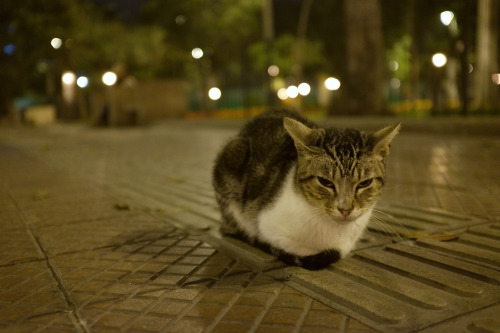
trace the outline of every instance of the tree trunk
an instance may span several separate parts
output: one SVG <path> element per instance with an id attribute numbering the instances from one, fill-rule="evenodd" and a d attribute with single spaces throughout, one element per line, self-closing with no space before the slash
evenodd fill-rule
<path id="1" fill-rule="evenodd" d="M 416 13 L 416 5 L 415 0 L 410 0 L 408 6 L 408 17 L 409 29 L 411 38 L 410 53 L 409 85 L 409 89 L 408 97 L 412 103 L 413 108 L 415 108 L 415 103 L 419 96 L 418 92 L 419 80 L 419 51 L 417 39 L 418 34 L 417 30 Z"/>
<path id="2" fill-rule="evenodd" d="M 304 56 L 306 36 L 307 31 L 310 12 L 313 0 L 303 0 L 300 11 L 299 19 L 298 23 L 296 40 L 295 51 L 295 68 L 294 73 L 296 80 L 296 84 L 298 85 L 302 83 L 303 77 L 303 72 Z M 297 108 L 299 112 L 302 112 L 302 96 L 299 94 L 296 99 L 297 101 Z"/>
<path id="3" fill-rule="evenodd" d="M 497 64 L 498 50 L 498 32 L 500 0 L 478 0 L 477 35 L 477 48 L 476 53 L 477 59 L 475 73 L 474 108 L 483 111 L 487 111 L 498 108 L 498 95 L 497 88 L 492 81 L 492 74 L 497 73 L 499 69 Z"/>
<path id="4" fill-rule="evenodd" d="M 472 0 L 465 0 L 461 14 L 462 22 L 461 36 L 460 37 L 463 42 L 463 49 L 460 54 L 460 79 L 459 86 L 461 105 L 461 113 L 463 116 L 467 116 L 469 112 L 469 89 L 470 85 L 469 74 L 469 67 L 470 63 L 469 58 L 469 53 L 472 42 L 472 19 L 471 14 L 473 5 Z"/>
<path id="5" fill-rule="evenodd" d="M 267 67 L 273 65 L 273 57 L 272 55 L 273 51 L 274 29 L 274 23 L 273 4 L 272 0 L 265 0 L 263 6 L 262 16 L 263 28 L 263 37 L 266 44 L 266 49 Z M 272 79 L 268 74 L 267 79 L 267 98 L 268 106 L 274 106 L 276 103 L 276 97 L 271 87 L 272 83 Z"/>
<path id="6" fill-rule="evenodd" d="M 345 4 L 347 28 L 347 77 L 344 79 L 345 83 L 343 91 L 344 107 L 348 114 L 379 114 L 383 112 L 385 108 L 383 58 L 383 41 L 381 15 L 380 0 L 345 0 Z"/>

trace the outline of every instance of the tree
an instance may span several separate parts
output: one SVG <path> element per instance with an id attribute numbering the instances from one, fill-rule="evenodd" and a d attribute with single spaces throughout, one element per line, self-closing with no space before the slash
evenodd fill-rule
<path id="1" fill-rule="evenodd" d="M 499 71 L 498 58 L 498 43 L 499 39 L 498 32 L 500 4 L 499 0 L 479 0 L 478 4 L 477 35 L 476 65 L 474 103 L 474 109 L 491 110 L 498 107 L 498 95 L 496 92 L 496 87 L 492 83 L 491 76 Z"/>
<path id="2" fill-rule="evenodd" d="M 346 76 L 344 79 L 342 99 L 345 111 L 350 114 L 379 114 L 384 111 L 385 105 L 383 86 L 384 77 L 383 64 L 383 38 L 382 33 L 381 10 L 379 0 L 347 0 L 344 2 L 345 8 L 347 31 L 347 40 L 346 44 L 347 60 L 347 67 Z"/>

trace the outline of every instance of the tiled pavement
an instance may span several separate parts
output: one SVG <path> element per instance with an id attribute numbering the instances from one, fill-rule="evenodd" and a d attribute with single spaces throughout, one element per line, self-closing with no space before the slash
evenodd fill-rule
<path id="1" fill-rule="evenodd" d="M 77 125 L 60 125 L 42 129 L 0 128 L 0 332 L 116 332 L 209 332 L 353 332 L 426 330 L 431 331 L 496 331 L 500 325 L 497 316 L 500 299 L 500 228 L 498 224 L 500 184 L 500 138 L 426 134 L 401 134 L 394 143 L 388 166 L 388 183 L 381 205 L 381 219 L 387 213 L 397 217 L 397 223 L 387 218 L 385 224 L 374 223 L 354 256 L 324 271 L 312 272 L 282 266 L 272 258 L 236 242 L 222 239 L 215 232 L 218 220 L 210 185 L 210 171 L 215 153 L 237 128 L 227 123 L 207 122 L 193 123 L 180 121 L 144 128 L 120 129 L 91 129 Z M 444 237 L 458 235 L 458 240 L 443 242 Z"/>

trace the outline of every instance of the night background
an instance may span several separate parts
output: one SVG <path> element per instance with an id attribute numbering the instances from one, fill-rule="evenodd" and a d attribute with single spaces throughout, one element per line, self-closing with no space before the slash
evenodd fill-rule
<path id="1" fill-rule="evenodd" d="M 286 105 L 314 115 L 375 115 L 392 114 L 411 117 L 425 117 L 431 115 L 470 115 L 499 114 L 500 86 L 498 53 L 499 37 L 499 1 L 448 0 L 444 1 L 388 0 L 351 1 L 275 0 L 216 0 L 162 1 L 158 0 L 16 1 L 6 0 L 0 4 L 0 40 L 2 47 L 0 58 L 0 117 L 18 122 L 30 122 L 29 109 L 37 106 L 63 120 L 81 119 L 97 124 L 139 123 L 174 117 L 243 117 L 258 113 L 270 105 Z M 103 74 L 108 71 L 117 75 L 107 85 L 102 81 Z"/>

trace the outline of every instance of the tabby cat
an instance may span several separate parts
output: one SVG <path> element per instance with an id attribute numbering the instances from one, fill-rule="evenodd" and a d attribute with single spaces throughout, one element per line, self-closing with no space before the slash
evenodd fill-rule
<path id="1" fill-rule="evenodd" d="M 385 163 L 391 142 L 399 130 L 400 124 L 389 126 L 371 134 L 353 129 L 319 128 L 296 112 L 285 110 L 274 110 L 261 114 L 248 123 L 235 138 L 229 141 L 218 155 L 213 173 L 213 183 L 223 219 L 221 230 L 223 234 L 241 238 L 273 254 L 286 263 L 310 269 L 320 269 L 338 260 L 350 252 L 369 221 L 374 206 L 380 195 L 384 183 Z"/>

